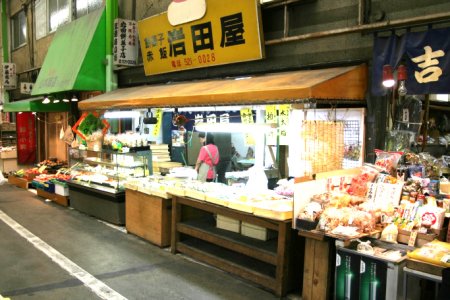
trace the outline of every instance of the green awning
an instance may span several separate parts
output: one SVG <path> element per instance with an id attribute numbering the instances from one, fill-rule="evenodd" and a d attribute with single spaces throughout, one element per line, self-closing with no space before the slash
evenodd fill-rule
<path id="1" fill-rule="evenodd" d="M 21 100 L 7 103 L 4 103 L 3 108 L 3 112 L 62 112 L 69 111 L 70 105 L 69 103 L 64 102 L 45 104 L 42 103 L 43 97 L 36 97 L 25 100 Z"/>
<path id="2" fill-rule="evenodd" d="M 93 12 L 61 27 L 57 31 L 54 36 L 35 84 L 32 91 L 32 95 L 42 95 L 70 91 L 105 91 L 106 72 L 104 62 L 106 55 L 106 42 L 105 37 L 106 21 L 105 12 L 104 8 Z"/>

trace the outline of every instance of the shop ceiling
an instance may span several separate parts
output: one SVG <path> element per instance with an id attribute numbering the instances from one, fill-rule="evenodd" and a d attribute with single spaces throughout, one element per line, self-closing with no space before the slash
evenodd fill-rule
<path id="1" fill-rule="evenodd" d="M 70 105 L 67 103 L 62 102 L 55 104 L 48 105 L 42 103 L 43 97 L 35 97 L 29 99 L 5 103 L 3 107 L 3 112 L 60 112 L 69 111 Z"/>
<path id="2" fill-rule="evenodd" d="M 314 70 L 305 70 L 229 79 L 221 79 L 143 86 L 120 89 L 80 102 L 78 106 L 80 110 L 106 110 L 130 108 L 167 107 L 205 106 L 228 105 L 261 104 L 297 102 L 307 99 L 336 101 L 336 99 L 343 99 L 357 103 L 364 101 L 367 87 L 367 65 L 342 67 Z"/>

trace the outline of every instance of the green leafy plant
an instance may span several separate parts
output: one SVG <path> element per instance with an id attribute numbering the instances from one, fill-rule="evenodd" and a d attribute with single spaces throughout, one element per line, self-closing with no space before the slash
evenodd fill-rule
<path id="1" fill-rule="evenodd" d="M 89 113 L 81 123 L 78 127 L 78 129 L 83 135 L 88 136 L 93 135 L 91 134 L 95 132 L 103 129 L 105 125 L 99 117 L 97 117 L 91 113 Z"/>

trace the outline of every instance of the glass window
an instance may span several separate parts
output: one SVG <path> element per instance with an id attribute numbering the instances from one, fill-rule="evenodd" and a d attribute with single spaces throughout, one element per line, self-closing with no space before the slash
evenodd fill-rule
<path id="1" fill-rule="evenodd" d="M 49 30 L 50 32 L 54 31 L 60 26 L 70 21 L 70 0 L 48 0 L 49 20 Z"/>
<path id="2" fill-rule="evenodd" d="M 47 27 L 46 0 L 35 0 L 35 25 L 36 39 L 44 38 L 47 34 Z"/>
<path id="3" fill-rule="evenodd" d="M 26 16 L 24 11 L 20 11 L 20 12 L 12 17 L 12 28 L 13 34 L 12 32 L 13 44 L 13 49 L 15 49 L 25 44 L 26 44 L 27 30 L 26 20 Z"/>
<path id="4" fill-rule="evenodd" d="M 76 0 L 76 17 L 79 18 L 91 12 L 96 9 L 100 8 L 103 4 L 103 0 Z"/>

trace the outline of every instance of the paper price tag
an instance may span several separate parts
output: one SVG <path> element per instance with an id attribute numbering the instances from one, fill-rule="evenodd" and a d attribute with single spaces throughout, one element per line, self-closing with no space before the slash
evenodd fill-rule
<path id="1" fill-rule="evenodd" d="M 403 109 L 402 112 L 402 121 L 407 123 L 408 121 L 409 123 L 409 110 L 407 109 Z"/>
<path id="2" fill-rule="evenodd" d="M 43 172 L 47 167 L 48 166 L 44 165 L 42 166 L 38 169 L 39 173 L 43 173 Z"/>
<path id="3" fill-rule="evenodd" d="M 153 131 L 153 136 L 158 136 L 161 127 L 162 119 L 162 109 L 156 109 L 156 111 L 155 116 L 157 120 L 157 124 L 155 124 Z"/>
<path id="4" fill-rule="evenodd" d="M 288 126 L 289 122 L 289 115 L 291 107 L 291 105 L 289 104 L 279 105 L 279 127 Z"/>
<path id="5" fill-rule="evenodd" d="M 253 117 L 253 113 L 251 108 L 242 108 L 240 111 L 241 118 L 241 122 L 244 124 L 253 124 L 254 122 Z"/>
<path id="6" fill-rule="evenodd" d="M 450 255 L 448 254 L 444 255 L 441 259 L 441 262 L 445 263 L 449 263 L 450 261 Z"/>
<path id="7" fill-rule="evenodd" d="M 277 122 L 277 116 L 276 105 L 266 105 L 265 110 L 265 123 L 272 124 L 273 124 Z"/>
<path id="8" fill-rule="evenodd" d="M 413 247 L 414 247 L 414 246 L 416 242 L 418 232 L 416 231 L 411 231 L 410 237 L 408 242 L 408 246 Z"/>

